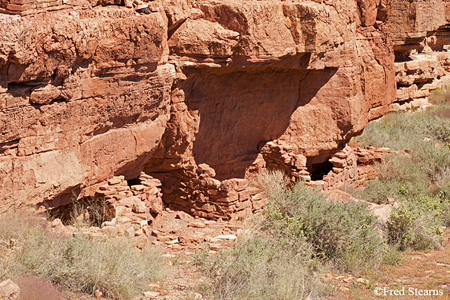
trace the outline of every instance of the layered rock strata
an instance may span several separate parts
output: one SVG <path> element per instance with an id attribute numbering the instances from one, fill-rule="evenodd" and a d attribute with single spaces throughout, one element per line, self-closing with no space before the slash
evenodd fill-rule
<path id="1" fill-rule="evenodd" d="M 450 43 L 450 29 L 449 25 L 450 13 L 450 1 L 404 1 L 397 0 L 392 2 L 387 13 L 387 25 L 393 42 L 396 59 L 395 68 L 397 87 L 397 94 L 394 105 L 390 106 L 392 110 L 402 110 L 426 107 L 428 97 L 431 91 L 450 85 L 450 58 L 448 50 Z"/>
<path id="2" fill-rule="evenodd" d="M 395 53 L 398 59 L 423 37 L 429 36 L 431 31 L 440 29 L 448 21 L 445 8 L 434 21 L 427 21 L 441 6 L 448 8 L 447 1 L 424 0 L 417 4 L 402 0 L 384 1 L 355 0 L 315 1 L 168 1 L 157 0 L 151 3 L 151 15 L 141 15 L 115 1 L 43 1 L 0 0 L 0 25 L 0 183 L 2 207 L 26 204 L 44 204 L 51 207 L 63 205 L 80 198 L 95 194 L 96 186 L 117 176 L 129 182 L 139 180 L 142 172 L 162 182 L 162 197 L 165 205 L 209 218 L 242 216 L 261 207 L 261 196 L 249 181 L 264 168 L 282 168 L 298 179 L 323 179 L 333 154 L 343 149 L 350 138 L 360 133 L 369 121 L 388 112 L 396 98 L 396 78 Z M 413 15 L 416 21 L 414 26 L 409 23 Z"/>
<path id="3" fill-rule="evenodd" d="M 115 175 L 137 177 L 143 168 L 142 164 L 149 160 L 160 141 L 170 116 L 170 91 L 175 73 L 174 65 L 164 63 L 167 35 L 164 16 L 157 14 L 138 16 L 133 11 L 114 7 L 99 7 L 88 10 L 64 10 L 24 17 L 0 15 L 0 22 L 3 29 L 0 38 L 0 125 L 1 131 L 0 182 L 3 204 L 22 203 L 37 203 L 47 200 L 50 207 L 68 203 L 86 187 L 98 183 Z"/>

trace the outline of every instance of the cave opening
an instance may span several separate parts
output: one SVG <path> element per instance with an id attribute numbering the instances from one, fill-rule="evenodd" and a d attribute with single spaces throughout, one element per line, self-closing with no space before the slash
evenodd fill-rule
<path id="1" fill-rule="evenodd" d="M 141 183 L 141 179 L 140 181 L 139 177 L 135 177 L 137 178 L 133 178 L 126 180 L 129 187 L 132 187 L 134 185 L 140 185 Z"/>
<path id="2" fill-rule="evenodd" d="M 318 180 L 323 180 L 323 177 L 329 173 L 332 170 L 333 166 L 331 162 L 327 159 L 326 161 L 320 162 L 316 162 L 312 163 L 307 161 L 307 170 L 310 174 L 311 178 L 311 180 L 315 181 Z"/>

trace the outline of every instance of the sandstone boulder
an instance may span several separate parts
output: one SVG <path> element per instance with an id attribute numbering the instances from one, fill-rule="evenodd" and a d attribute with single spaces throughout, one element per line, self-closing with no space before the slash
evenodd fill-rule
<path id="1" fill-rule="evenodd" d="M 11 280 L 9 279 L 0 283 L 0 299 L 5 300 L 19 300 L 20 298 L 20 291 L 19 287 Z"/>

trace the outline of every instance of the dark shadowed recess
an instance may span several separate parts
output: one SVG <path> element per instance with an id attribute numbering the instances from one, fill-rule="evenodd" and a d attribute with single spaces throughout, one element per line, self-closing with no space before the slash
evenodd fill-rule
<path id="1" fill-rule="evenodd" d="M 310 174 L 311 178 L 313 181 L 318 180 L 322 180 L 324 176 L 328 174 L 332 169 L 333 168 L 333 164 L 329 161 L 329 157 L 327 156 L 324 161 L 319 161 L 313 159 L 317 157 L 308 158 L 307 163 L 307 169 Z"/>
<path id="2" fill-rule="evenodd" d="M 199 130 L 196 136 L 193 151 L 197 164 L 206 163 L 215 169 L 217 174 L 216 178 L 220 180 L 231 178 L 243 178 L 245 174 L 245 169 L 252 164 L 258 153 L 258 145 L 262 145 L 266 142 L 279 138 L 289 126 L 292 113 L 300 106 L 307 105 L 317 93 L 330 79 L 336 73 L 336 69 L 312 70 L 298 70 L 255 67 L 243 69 L 229 73 L 219 70 L 192 70 L 182 86 L 186 96 L 186 100 L 189 110 L 198 111 L 200 118 Z"/>

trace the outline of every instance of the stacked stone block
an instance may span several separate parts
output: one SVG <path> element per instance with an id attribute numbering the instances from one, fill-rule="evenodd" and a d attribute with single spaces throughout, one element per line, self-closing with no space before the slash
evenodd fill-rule
<path id="1" fill-rule="evenodd" d="M 268 169 L 280 169 L 290 176 L 293 181 L 301 180 L 306 181 L 310 181 L 311 179 L 310 174 L 307 170 L 307 158 L 300 154 L 295 154 L 291 145 L 286 144 L 279 141 L 270 141 L 263 146 L 261 150 Z"/>
<path id="2" fill-rule="evenodd" d="M 344 149 L 333 154 L 329 161 L 331 162 L 333 166 L 331 172 L 324 176 L 323 181 L 315 182 L 316 186 L 321 185 L 324 190 L 329 190 L 341 187 L 345 185 L 350 185 L 355 188 L 363 186 L 370 180 L 378 176 L 373 166 L 376 162 L 381 162 L 384 154 L 390 152 L 390 149 L 386 148 L 376 148 L 372 147 L 364 148 L 355 148 L 348 146 L 344 148 Z"/>
<path id="3" fill-rule="evenodd" d="M 390 108 L 395 111 L 402 110 L 408 110 L 426 107 L 428 103 L 428 97 L 433 90 L 443 88 L 450 85 L 450 51 L 450 26 L 446 25 L 438 28 L 438 30 L 428 32 L 427 36 L 422 38 L 416 44 L 414 49 L 410 49 L 403 57 L 399 57 L 397 62 L 395 62 L 395 67 L 397 87 L 397 96 L 395 101 Z"/>
<path id="4" fill-rule="evenodd" d="M 139 177 L 140 184 L 137 184 L 129 186 L 124 176 L 116 176 L 110 179 L 105 184 L 101 185 L 96 193 L 96 197 L 103 197 L 114 209 L 114 217 L 111 222 L 106 222 L 103 227 L 119 227 L 126 230 L 132 231 L 137 234 L 142 233 L 148 234 L 148 224 L 151 224 L 163 209 L 161 187 L 160 181 L 142 172 Z"/>
<path id="5" fill-rule="evenodd" d="M 450 52 L 434 52 L 427 54 L 420 54 L 411 56 L 412 60 L 405 62 L 399 62 L 395 63 L 396 70 L 397 92 L 397 98 L 395 103 L 391 104 L 391 110 L 397 111 L 415 109 L 426 106 L 428 102 L 427 98 L 433 90 L 450 85 Z"/>
<path id="6" fill-rule="evenodd" d="M 342 150 L 335 152 L 330 155 L 329 161 L 332 165 L 331 171 L 323 177 L 323 180 L 311 180 L 311 176 L 307 167 L 307 159 L 304 155 L 294 153 L 292 147 L 285 145 L 278 141 L 274 141 L 265 144 L 262 150 L 268 169 L 276 169 L 284 171 L 290 177 L 293 182 L 300 180 L 304 181 L 306 185 L 323 190 L 329 190 L 344 185 L 350 185 L 354 187 L 358 187 L 364 185 L 369 180 L 376 177 L 376 172 L 372 165 L 377 162 L 381 161 L 384 154 L 390 151 L 388 148 L 356 148 L 347 146 Z"/>
<path id="7" fill-rule="evenodd" d="M 211 219 L 216 219 L 221 218 L 226 220 L 235 219 L 241 219 L 264 206 L 262 195 L 259 190 L 251 185 L 249 180 L 236 178 L 220 181 L 214 178 L 216 171 L 206 164 L 200 164 L 192 174 L 190 178 L 176 181 L 177 176 L 170 177 L 170 180 L 166 180 L 167 186 L 164 190 L 164 194 L 168 196 L 166 203 L 168 206 L 176 210 L 183 210 L 195 216 Z"/>

